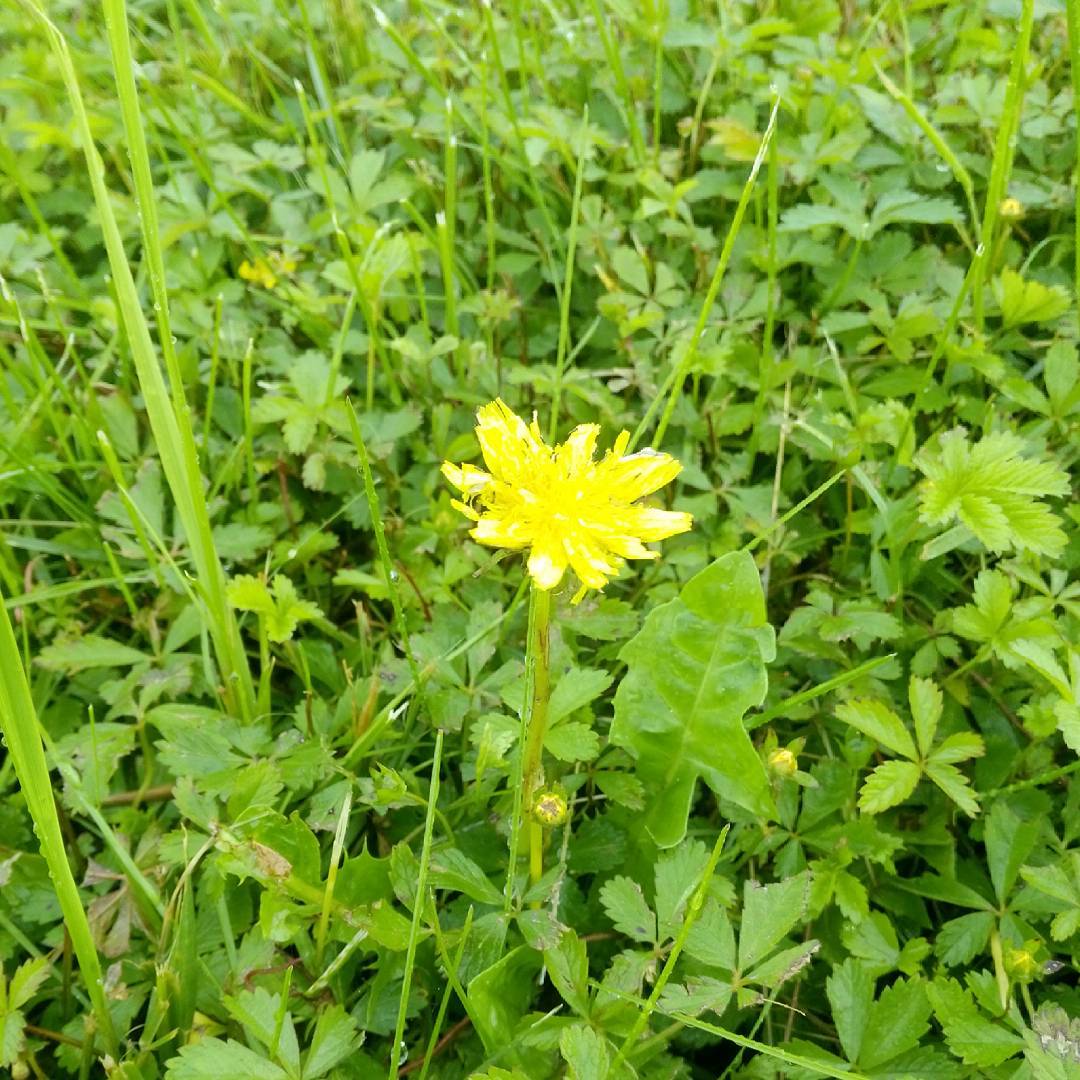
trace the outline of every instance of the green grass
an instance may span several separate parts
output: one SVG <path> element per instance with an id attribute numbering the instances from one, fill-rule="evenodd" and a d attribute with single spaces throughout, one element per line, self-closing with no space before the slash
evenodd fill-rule
<path id="1" fill-rule="evenodd" d="M 101 7 L 22 0 L 0 19 L 0 728 L 0 1072 L 17 1077 L 501 1078 L 914 1076 L 1069 1077 L 1080 1050 L 1080 788 L 1080 621 L 1075 480 L 1080 442 L 1079 8 L 1075 1 L 956 4 L 558 0 L 464 5 L 333 0 L 103 0 Z M 682 461 L 683 473 L 650 504 L 693 513 L 695 526 L 576 605 L 574 581 L 531 595 L 521 555 L 474 544 L 439 466 L 479 460 L 473 412 L 498 396 L 555 442 L 586 422 Z M 530 804 L 541 779 L 569 816 L 543 825 Z"/>

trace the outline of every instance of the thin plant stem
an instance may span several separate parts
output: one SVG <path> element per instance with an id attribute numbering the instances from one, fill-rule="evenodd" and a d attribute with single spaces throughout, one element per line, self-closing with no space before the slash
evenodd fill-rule
<path id="1" fill-rule="evenodd" d="M 125 330 L 161 463 L 191 550 L 199 590 L 207 613 L 210 633 L 220 665 L 226 706 L 242 719 L 253 719 L 254 687 L 236 620 L 226 600 L 224 573 L 214 545 L 190 419 L 178 373 L 171 370 L 172 400 L 158 362 L 106 183 L 104 162 L 97 150 L 72 58 L 64 36 L 34 0 L 22 0 L 24 6 L 45 30 L 61 71 L 83 149 Z M 156 226 L 150 230 L 142 200 L 154 198 L 139 178 L 144 171 L 138 160 L 147 153 L 141 126 L 127 131 L 129 149 L 136 169 L 136 189 L 143 218 L 148 258 L 155 245 L 161 252 Z M 121 28 L 114 0 L 110 0 L 112 13 L 110 38 L 118 91 L 123 100 L 135 94 L 130 58 L 124 71 L 120 29 L 126 42 L 126 20 Z M 138 120 L 137 103 L 128 102 L 122 111 L 126 126 Z M 163 345 L 167 360 L 170 349 Z"/>
<path id="2" fill-rule="evenodd" d="M 702 305 L 697 322 L 684 351 L 672 372 L 653 400 L 631 438 L 628 449 L 633 450 L 652 422 L 656 412 L 666 396 L 667 400 L 653 440 L 657 447 L 661 444 L 681 394 L 684 381 L 695 360 L 705 328 L 733 251 L 735 241 L 750 201 L 757 175 L 766 156 L 775 131 L 780 101 L 778 96 L 774 103 L 767 126 L 728 229 L 713 276 Z"/>
<path id="3" fill-rule="evenodd" d="M 531 693 L 528 709 L 527 731 L 523 761 L 523 796 L 526 813 L 529 817 L 529 850 L 531 883 L 536 885 L 543 873 L 543 828 L 532 816 L 532 809 L 537 794 L 543 782 L 543 747 L 546 734 L 550 691 L 550 630 L 551 592 L 534 587 L 536 598 L 536 615 L 527 646 L 532 666 Z"/>
<path id="4" fill-rule="evenodd" d="M 66 854 L 35 707 L 7 610 L 0 603 L 0 726 L 23 796 L 26 801 L 72 945 L 80 967 L 104 1049 L 113 1059 L 118 1057 L 119 1044 L 105 994 L 102 971 L 90 928 Z"/>
<path id="5" fill-rule="evenodd" d="M 1001 203 L 1013 160 L 1014 142 L 1018 128 L 1025 80 L 1025 68 L 1034 20 L 1034 0 L 1023 0 L 1020 22 L 1006 86 L 1004 104 L 995 144 L 975 264 L 975 272 L 972 284 L 973 316 L 977 330 L 982 331 L 984 316 L 983 290 Z"/>
<path id="6" fill-rule="evenodd" d="M 730 825 L 725 825 L 721 830 L 714 845 L 712 852 L 686 908 L 686 913 L 679 931 L 648 999 L 641 1008 L 636 1020 L 620 1046 L 613 1068 L 626 1059 L 627 1054 L 646 1028 L 653 1012 L 683 950 L 693 927 L 701 913 L 713 875 L 720 858 Z"/>
<path id="7" fill-rule="evenodd" d="M 1080 0 L 1065 0 L 1067 28 L 1068 48 L 1074 97 L 1074 113 L 1080 106 Z M 1075 141 L 1076 162 L 1074 180 L 1074 290 L 1074 300 L 1077 305 L 1077 315 L 1080 320 L 1080 130 L 1077 130 Z"/>
<path id="8" fill-rule="evenodd" d="M 552 400 L 549 430 L 549 441 L 554 442 L 556 438 L 564 370 L 568 348 L 570 305 L 577 241 L 578 223 L 582 193 L 584 168 L 589 145 L 588 130 L 588 107 L 586 104 L 582 120 L 580 148 L 576 171 L 567 244 L 563 290 L 560 299 L 560 317 L 555 369 L 552 388 Z"/>
<path id="9" fill-rule="evenodd" d="M 439 728 L 436 736 L 422 845 L 417 874 L 417 886 L 405 959 L 405 966 L 394 1038 L 390 1053 L 388 1080 L 396 1080 L 398 1070 L 397 1053 L 403 1041 L 412 978 L 423 912 L 426 907 L 427 881 L 435 819 L 435 811 L 439 793 L 444 732 Z"/>

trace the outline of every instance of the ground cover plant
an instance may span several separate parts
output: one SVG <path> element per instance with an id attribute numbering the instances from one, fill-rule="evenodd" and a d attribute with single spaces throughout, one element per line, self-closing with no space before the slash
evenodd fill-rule
<path id="1" fill-rule="evenodd" d="M 1074 0 L 945 2 L 618 0 L 485 3 L 203 0 L 16 0 L 0 9 L 0 830 L 0 1071 L 12 1076 L 257 1080 L 390 1077 L 1073 1078 L 1080 1069 L 1080 675 L 1080 514 L 1072 497 L 1080 447 L 1077 172 L 1080 5 Z"/>

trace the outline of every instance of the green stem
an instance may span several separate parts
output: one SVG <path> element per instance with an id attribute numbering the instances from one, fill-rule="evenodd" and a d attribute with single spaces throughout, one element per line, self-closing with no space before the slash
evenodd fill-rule
<path id="1" fill-rule="evenodd" d="M 533 586 L 534 615 L 527 645 L 526 665 L 531 671 L 531 693 L 527 707 L 527 733 L 523 756 L 522 788 L 525 811 L 529 816 L 530 881 L 535 884 L 543 874 L 543 828 L 532 816 L 532 809 L 537 793 L 543 782 L 543 747 L 546 734 L 550 688 L 549 662 L 551 593 Z"/>
<path id="2" fill-rule="evenodd" d="M 1074 96 L 1074 102 L 1080 102 L 1080 0 L 1066 0 L 1065 4 L 1068 35 L 1068 48 Z M 1080 298 L 1080 182 L 1077 182 L 1075 192 L 1074 237 L 1075 281 L 1076 298 Z M 1076 141 L 1076 178 L 1080 180 L 1080 131 L 1078 131 Z M 1080 306 L 1077 314 L 1080 316 Z"/>
<path id="3" fill-rule="evenodd" d="M 1034 22 L 1034 0 L 1023 0 L 1019 29 L 1013 53 L 1005 94 L 1005 99 L 994 151 L 975 263 L 975 275 L 972 286 L 973 316 L 977 330 L 981 332 L 983 324 L 983 286 L 987 271 L 1000 204 L 1005 191 L 1013 157 L 1014 142 L 1018 128 L 1025 80 L 1025 66 Z"/>

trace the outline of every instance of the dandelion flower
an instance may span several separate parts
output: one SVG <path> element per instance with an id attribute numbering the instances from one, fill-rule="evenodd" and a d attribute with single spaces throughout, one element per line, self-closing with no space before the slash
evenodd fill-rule
<path id="1" fill-rule="evenodd" d="M 564 443 L 552 448 L 545 443 L 535 419 L 529 426 L 499 399 L 478 410 L 476 432 L 488 472 L 469 464 L 443 463 L 442 473 L 465 497 L 453 505 L 475 523 L 469 535 L 484 545 L 528 551 L 528 571 L 539 590 L 550 590 L 559 584 L 569 566 L 586 589 L 602 589 L 627 559 L 656 559 L 659 553 L 643 546 L 691 529 L 692 515 L 634 504 L 673 480 L 683 468 L 672 456 L 649 449 L 626 455 L 630 434 L 624 430 L 600 460 L 593 459 L 600 425 L 586 424 L 576 427 Z"/>

